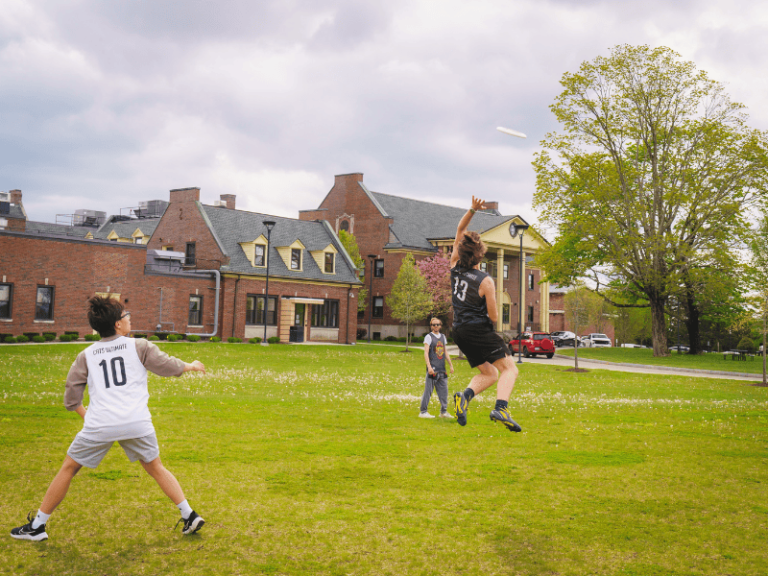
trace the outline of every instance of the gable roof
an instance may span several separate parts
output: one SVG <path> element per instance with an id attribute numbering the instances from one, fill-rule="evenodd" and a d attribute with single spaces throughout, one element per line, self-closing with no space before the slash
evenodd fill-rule
<path id="1" fill-rule="evenodd" d="M 160 218 L 145 218 L 113 221 L 113 215 L 101 226 L 97 229 L 91 228 L 94 238 L 101 239 L 107 239 L 112 231 L 114 230 L 118 237 L 125 238 L 131 238 L 138 227 L 145 236 L 151 236 L 154 232 L 160 222 Z"/>
<path id="2" fill-rule="evenodd" d="M 384 215 L 393 218 L 394 222 L 390 225 L 390 241 L 384 248 L 414 248 L 432 251 L 437 251 L 429 239 L 439 239 L 454 238 L 458 224 L 465 213 L 466 209 L 368 191 L 366 190 L 378 206 Z M 503 216 L 497 212 L 493 213 L 477 211 L 471 221 L 468 228 L 481 234 L 500 225 L 521 217 L 517 216 Z"/>
<path id="3" fill-rule="evenodd" d="M 207 205 L 202 205 L 202 210 L 211 224 L 212 230 L 230 258 L 229 264 L 221 267 L 221 272 L 233 272 L 259 276 L 266 275 L 266 269 L 252 266 L 239 243 L 253 241 L 262 234 L 267 238 L 267 232 L 263 222 L 271 220 L 277 222 L 270 234 L 270 245 L 268 257 L 270 278 L 275 277 L 292 278 L 328 282 L 359 283 L 354 266 L 338 238 L 327 223 L 319 221 L 307 221 Z M 307 253 L 303 259 L 302 271 L 290 271 L 277 251 L 277 247 L 289 246 L 298 239 L 305 246 L 307 251 L 321 251 L 330 244 L 343 256 L 336 260 L 336 275 L 323 274 L 313 257 Z"/>

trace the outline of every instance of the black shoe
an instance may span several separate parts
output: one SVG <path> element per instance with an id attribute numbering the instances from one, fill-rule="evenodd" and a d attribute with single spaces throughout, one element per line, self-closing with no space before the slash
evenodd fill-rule
<path id="1" fill-rule="evenodd" d="M 507 408 L 502 409 L 494 409 L 490 414 L 490 419 L 496 422 L 500 422 L 506 426 L 510 431 L 515 432 L 521 432 L 521 427 L 512 419 L 510 414 Z"/>
<path id="2" fill-rule="evenodd" d="M 43 524 L 36 528 L 32 528 L 33 521 L 34 519 L 30 513 L 27 518 L 28 523 L 20 527 L 11 530 L 11 535 L 13 538 L 26 540 L 37 541 L 47 540 L 48 536 L 45 529 L 47 525 Z"/>
<path id="3" fill-rule="evenodd" d="M 462 392 L 456 392 L 453 397 L 454 399 L 455 411 L 458 423 L 462 426 L 465 426 L 467 422 L 467 411 L 468 403 Z"/>
<path id="4" fill-rule="evenodd" d="M 184 524 L 181 532 L 185 535 L 189 535 L 194 533 L 198 531 L 206 522 L 195 512 L 193 511 L 187 519 L 181 518 L 177 523 L 174 529 L 178 526 L 179 523 L 183 522 Z"/>

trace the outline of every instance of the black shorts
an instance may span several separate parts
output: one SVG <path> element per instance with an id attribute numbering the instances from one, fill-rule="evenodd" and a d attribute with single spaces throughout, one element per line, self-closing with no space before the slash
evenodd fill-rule
<path id="1" fill-rule="evenodd" d="M 486 325 L 482 324 L 468 324 L 452 329 L 451 334 L 455 343 L 466 357 L 471 367 L 476 367 L 486 362 L 492 363 L 507 356 L 511 356 L 508 346 L 498 334 Z"/>

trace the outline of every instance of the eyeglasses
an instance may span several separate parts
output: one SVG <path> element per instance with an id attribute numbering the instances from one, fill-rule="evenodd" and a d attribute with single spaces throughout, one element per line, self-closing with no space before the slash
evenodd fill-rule
<path id="1" fill-rule="evenodd" d="M 121 320 L 127 317 L 130 317 L 131 315 L 132 314 L 128 311 L 125 311 L 121 316 Z"/>
<path id="2" fill-rule="evenodd" d="M 442 325 L 439 323 L 434 323 L 430 325 L 433 326 L 438 326 L 438 327 Z"/>

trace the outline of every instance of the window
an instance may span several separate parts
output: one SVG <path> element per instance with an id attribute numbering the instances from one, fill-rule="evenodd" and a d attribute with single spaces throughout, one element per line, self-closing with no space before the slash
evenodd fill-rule
<path id="1" fill-rule="evenodd" d="M 54 288 L 50 286 L 39 286 L 37 289 L 35 316 L 35 320 L 53 320 L 54 292 Z"/>
<path id="2" fill-rule="evenodd" d="M 503 279 L 507 280 L 508 278 L 509 280 L 509 266 L 508 264 L 504 264 L 503 267 Z"/>
<path id="3" fill-rule="evenodd" d="M 8 220 L 5 218 L 0 218 L 0 230 L 6 229 L 8 224 Z"/>
<path id="4" fill-rule="evenodd" d="M 373 302 L 373 310 L 372 317 L 377 318 L 383 318 L 384 297 L 374 297 Z"/>
<path id="5" fill-rule="evenodd" d="M 528 310 L 527 319 L 529 322 L 533 322 L 534 318 L 534 307 L 532 306 L 527 306 Z"/>
<path id="6" fill-rule="evenodd" d="M 530 273 L 528 277 L 528 290 L 534 290 L 535 283 L 534 274 Z"/>
<path id="7" fill-rule="evenodd" d="M 142 244 L 143 242 L 143 241 L 142 237 L 135 237 L 134 242 L 136 244 Z"/>
<path id="8" fill-rule="evenodd" d="M 173 251 L 173 246 L 162 246 L 162 250 L 165 251 Z"/>
<path id="9" fill-rule="evenodd" d="M 510 322 L 510 305 L 508 304 L 503 304 L 502 309 L 502 323 L 505 324 L 509 324 Z"/>
<path id="10" fill-rule="evenodd" d="M 379 278 L 384 277 L 384 260 L 382 259 L 376 259 L 375 262 L 374 273 L 374 277 L 375 277 Z"/>
<path id="11" fill-rule="evenodd" d="M 480 263 L 480 265 L 479 269 L 482 271 L 487 273 L 488 269 L 488 263 L 484 261 Z"/>
<path id="12" fill-rule="evenodd" d="M 301 270 L 301 249 L 295 249 L 295 248 L 291 250 L 291 270 Z"/>
<path id="13" fill-rule="evenodd" d="M 347 232 L 349 231 L 349 222 L 346 220 L 342 220 L 340 224 L 340 230 Z"/>
<path id="14" fill-rule="evenodd" d="M 324 263 L 325 273 L 334 273 L 335 254 L 330 252 L 325 252 L 325 259 Z"/>
<path id="15" fill-rule="evenodd" d="M 195 265 L 196 261 L 196 256 L 195 258 L 196 250 L 196 246 L 194 242 L 186 243 L 185 260 L 185 266 L 191 266 Z"/>
<path id="16" fill-rule="evenodd" d="M 264 325 L 264 308 L 265 296 L 258 296 L 248 295 L 246 305 L 246 316 L 245 320 L 247 325 Z M 276 312 L 277 306 L 277 297 L 270 296 L 266 318 L 268 326 L 277 326 L 277 316 Z"/>
<path id="17" fill-rule="evenodd" d="M 190 295 L 189 304 L 189 308 L 188 325 L 195 325 L 199 326 L 203 324 L 202 321 L 202 303 L 203 297 L 196 295 Z"/>
<path id="18" fill-rule="evenodd" d="M 338 318 L 339 300 L 327 300 L 321 305 L 313 305 L 312 310 L 311 327 L 338 328 Z"/>
<path id="19" fill-rule="evenodd" d="M 12 284 L 0 284 L 0 318 L 7 319 L 11 319 L 12 307 Z"/>
<path id="20" fill-rule="evenodd" d="M 254 266 L 262 267 L 266 267 L 265 260 L 265 252 L 266 246 L 264 245 L 256 244 L 255 247 Z"/>

